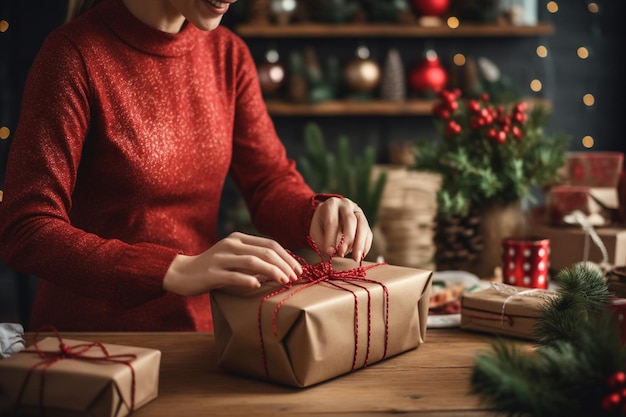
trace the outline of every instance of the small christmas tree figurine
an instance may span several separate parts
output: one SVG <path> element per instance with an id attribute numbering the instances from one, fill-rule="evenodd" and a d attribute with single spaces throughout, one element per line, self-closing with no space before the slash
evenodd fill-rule
<path id="1" fill-rule="evenodd" d="M 614 313 L 609 311 L 608 306 L 611 296 L 602 272 L 598 267 L 590 263 L 580 263 L 562 271 L 556 276 L 559 283 L 558 296 L 546 302 L 535 330 L 539 341 L 537 349 L 531 353 L 524 352 L 515 345 L 500 340 L 493 343 L 493 352 L 477 357 L 471 380 L 472 393 L 479 395 L 483 401 L 503 415 L 541 417 L 606 417 L 626 415 L 626 348 L 621 344 L 619 327 Z"/>

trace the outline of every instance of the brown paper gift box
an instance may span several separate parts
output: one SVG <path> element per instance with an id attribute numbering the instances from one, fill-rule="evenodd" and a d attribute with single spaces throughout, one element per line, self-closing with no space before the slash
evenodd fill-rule
<path id="1" fill-rule="evenodd" d="M 624 159 L 624 154 L 621 152 L 578 151 L 566 153 L 566 162 L 564 167 L 565 179 L 569 184 L 576 185 L 582 185 L 594 187 L 617 187 L 623 167 Z"/>
<path id="2" fill-rule="evenodd" d="M 289 297 L 289 292 L 278 294 L 261 303 L 263 297 L 279 288 L 276 284 L 264 284 L 260 289 L 244 295 L 212 290 L 211 298 L 219 366 L 235 373 L 286 385 L 306 387 L 347 373 L 384 359 L 385 337 L 385 297 L 382 285 L 374 283 L 357 282 L 370 292 L 371 331 L 369 356 L 366 362 L 368 339 L 368 299 L 366 290 L 358 286 L 334 280 L 336 284 L 353 291 L 358 301 L 358 340 L 355 340 L 355 296 L 349 291 L 340 290 L 327 283 L 321 283 L 304 289 Z M 367 269 L 367 279 L 382 283 L 388 288 L 388 338 L 386 358 L 416 348 L 425 339 L 432 271 L 382 264 Z M 357 263 L 343 258 L 332 259 L 335 271 L 354 268 Z M 276 316 L 277 336 L 273 331 L 273 315 L 276 307 L 284 298 Z M 262 350 L 258 319 L 261 305 L 261 325 L 264 350 Z M 290 291 L 295 291 L 300 284 L 295 284 Z"/>
<path id="3" fill-rule="evenodd" d="M 548 193 L 547 201 L 548 203 L 547 208 L 548 222 L 552 225 L 560 226 L 567 225 L 565 217 L 575 211 L 578 210 L 588 217 L 592 216 L 595 218 L 594 225 L 611 225 L 617 217 L 618 201 L 618 193 L 616 188 L 595 188 L 583 186 L 560 185 L 551 187 Z"/>
<path id="4" fill-rule="evenodd" d="M 586 237 L 586 232 L 580 227 L 573 226 L 567 227 L 559 227 L 538 223 L 530 223 L 528 233 L 550 239 L 550 270 L 559 271 L 581 261 L 588 261 L 599 263 L 603 261 L 602 252 L 591 239 Z M 614 227 L 598 227 L 594 229 L 602 241 L 608 252 L 609 264 L 617 266 L 626 266 L 626 228 Z M 589 256 L 585 259 L 585 239 L 588 239 Z"/>
<path id="5" fill-rule="evenodd" d="M 99 361 L 89 361 L 69 358 L 57 361 L 46 369 L 43 384 L 43 407 L 47 417 L 63 416 L 122 417 L 129 415 L 131 411 L 132 385 L 132 372 L 129 365 Z M 135 372 L 134 409 L 138 409 L 157 397 L 158 389 L 161 352 L 157 350 L 109 344 L 103 344 L 110 355 L 136 355 L 131 364 Z M 29 370 L 42 360 L 37 353 L 26 353 L 35 350 L 33 345 L 6 359 L 0 360 L 0 412 L 13 412 L 21 390 L 27 377 Z M 38 366 L 31 374 L 25 386 L 18 411 L 20 415 L 42 415 L 39 398 L 42 366 Z M 59 352 L 59 340 L 55 337 L 48 337 L 36 343 L 44 352 Z M 91 342 L 63 339 L 63 343 L 70 347 Z M 94 346 L 84 356 L 103 356 L 102 351 Z"/>
<path id="6" fill-rule="evenodd" d="M 622 298 L 626 298 L 626 266 L 619 266 L 621 267 L 616 267 L 609 271 L 607 275 L 608 281 L 608 286 L 610 291 L 614 293 L 615 296 Z"/>
<path id="7" fill-rule="evenodd" d="M 503 288 L 510 290 L 505 292 L 496 288 L 489 288 L 475 292 L 465 293 L 462 298 L 461 317 L 461 329 L 472 330 L 534 340 L 534 327 L 540 316 L 540 306 L 551 297 L 556 296 L 554 292 L 546 290 L 510 286 L 502 284 Z"/>

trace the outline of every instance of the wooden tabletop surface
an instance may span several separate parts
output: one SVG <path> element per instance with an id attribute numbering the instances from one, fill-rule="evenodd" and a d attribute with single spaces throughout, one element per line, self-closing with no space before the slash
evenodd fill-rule
<path id="1" fill-rule="evenodd" d="M 469 394 L 469 383 L 475 356 L 490 349 L 491 336 L 456 329 L 428 329 L 425 342 L 416 349 L 309 388 L 292 388 L 229 374 L 218 368 L 213 335 L 206 333 L 62 333 L 65 338 L 160 349 L 162 355 L 158 398 L 134 412 L 135 417 L 250 416 L 379 416 L 401 414 L 407 416 L 432 417 L 473 417 L 496 416 L 475 396 Z"/>

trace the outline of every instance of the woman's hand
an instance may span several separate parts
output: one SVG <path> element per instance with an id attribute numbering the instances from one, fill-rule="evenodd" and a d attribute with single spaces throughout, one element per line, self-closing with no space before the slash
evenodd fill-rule
<path id="1" fill-rule="evenodd" d="M 205 293 L 212 289 L 227 286 L 236 286 L 252 288 L 260 287 L 259 277 L 273 280 L 282 284 L 294 281 L 302 274 L 302 268 L 298 261 L 274 240 L 235 232 L 220 241 L 202 254 L 194 256 L 178 255 L 170 266 L 163 280 L 163 286 L 164 290 L 183 295 L 197 295 Z"/>
<path id="2" fill-rule="evenodd" d="M 331 256 L 337 248 L 337 255 L 343 257 L 350 253 L 355 261 L 360 262 L 368 253 L 372 244 L 372 233 L 368 221 L 360 207 L 349 199 L 345 198 L 332 197 L 319 204 L 314 214 L 310 228 L 310 236 L 318 246 L 323 255 Z M 340 247 L 338 246 L 343 236 L 343 241 Z"/>

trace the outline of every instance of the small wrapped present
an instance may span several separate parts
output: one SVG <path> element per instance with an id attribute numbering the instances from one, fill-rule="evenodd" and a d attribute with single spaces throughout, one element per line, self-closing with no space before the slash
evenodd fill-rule
<path id="1" fill-rule="evenodd" d="M 616 297 L 622 298 L 626 298 L 626 265 L 612 268 L 607 274 L 607 281 L 609 289 Z"/>
<path id="2" fill-rule="evenodd" d="M 615 319 L 616 323 L 619 327 L 620 335 L 620 340 L 622 345 L 626 345 L 626 298 L 615 297 L 610 300 L 608 305 L 608 309 L 613 312 Z"/>
<path id="3" fill-rule="evenodd" d="M 534 328 L 540 316 L 540 306 L 552 297 L 556 296 L 555 292 L 543 289 L 532 289 L 512 286 L 493 282 L 492 287 L 483 290 L 464 294 L 462 299 L 461 318 L 461 325 L 462 329 L 498 334 L 531 340 L 535 340 Z"/>
<path id="4" fill-rule="evenodd" d="M 592 225 L 597 226 L 603 226 L 612 224 L 617 218 L 617 211 L 619 206 L 617 188 L 599 188 L 580 186 L 561 185 L 552 187 L 548 193 L 547 206 L 548 218 L 550 224 L 559 226 L 568 224 L 566 221 L 567 216 L 577 210 L 584 214 Z"/>
<path id="5" fill-rule="evenodd" d="M 533 222 L 529 225 L 528 232 L 548 238 L 551 242 L 550 265 L 551 270 L 559 271 L 581 261 L 589 261 L 599 264 L 607 263 L 611 265 L 626 265 L 626 228 L 612 227 L 598 227 L 594 232 L 602 244 L 602 248 L 597 245 L 589 231 L 579 227 L 560 227 L 538 222 Z"/>
<path id="6" fill-rule="evenodd" d="M 585 151 L 581 152 L 569 152 L 566 157 L 565 174 L 567 183 L 571 185 L 580 185 L 594 187 L 602 187 L 617 188 L 624 165 L 624 154 L 621 152 L 602 152 Z"/>
<path id="7" fill-rule="evenodd" d="M 266 282 L 258 289 L 245 294 L 236 294 L 222 290 L 211 291 L 211 297 L 218 362 L 221 367 L 232 372 L 277 383 L 299 387 L 306 387 L 350 372 L 414 348 L 424 341 L 425 336 L 431 286 L 431 271 L 381 264 L 365 263 L 361 266 L 353 261 L 343 258 L 334 258 L 315 265 L 305 265 L 305 274 L 310 276 L 288 287 Z"/>
<path id="8" fill-rule="evenodd" d="M 6 359 L 0 360 L 0 412 L 37 416 L 44 415 L 48 417 L 63 416 L 125 417 L 157 397 L 161 352 L 153 349 L 88 342 L 60 338 L 57 333 L 57 337 L 47 337 L 22 351 Z"/>

